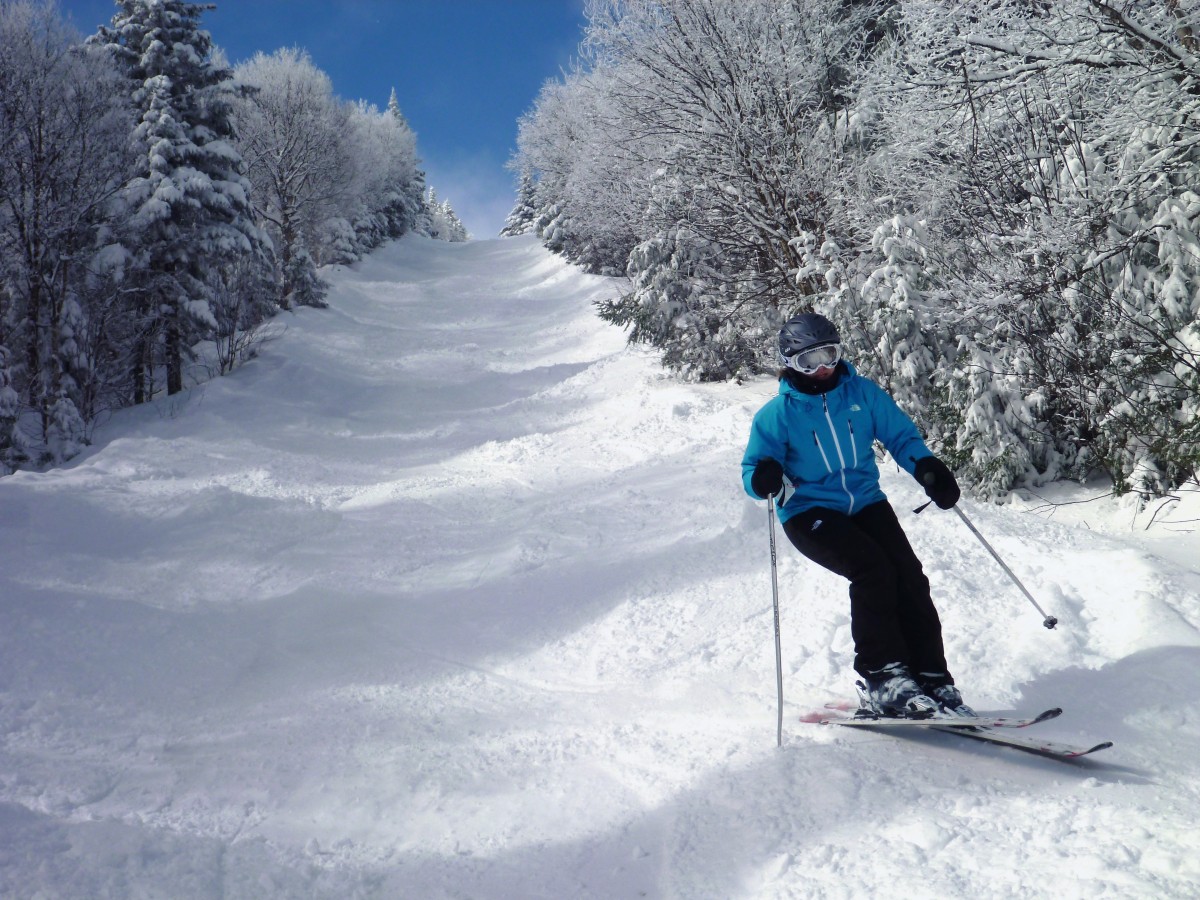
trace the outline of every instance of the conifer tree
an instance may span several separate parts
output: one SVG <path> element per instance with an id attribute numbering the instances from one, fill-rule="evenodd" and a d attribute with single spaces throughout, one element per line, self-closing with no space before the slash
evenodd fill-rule
<path id="1" fill-rule="evenodd" d="M 439 201 L 435 190 L 430 186 L 425 199 L 425 208 L 428 214 L 430 221 L 429 235 L 434 239 L 452 242 L 463 242 L 468 240 L 469 236 L 465 228 L 454 212 L 448 201 Z"/>
<path id="2" fill-rule="evenodd" d="M 521 172 L 516 202 L 512 210 L 506 219 L 504 226 L 500 232 L 500 236 L 515 236 L 527 233 L 534 230 L 538 214 L 536 192 L 536 185 L 532 172 L 526 166 Z"/>
<path id="3" fill-rule="evenodd" d="M 396 91 L 393 87 L 386 112 L 397 124 L 397 133 L 411 146 L 411 172 L 401 181 L 392 187 L 399 195 L 387 209 L 390 220 L 394 223 L 391 236 L 398 237 L 409 231 L 419 231 L 425 228 L 423 220 L 424 208 L 423 199 L 426 188 L 425 174 L 416 155 L 416 136 L 400 108 Z"/>
<path id="4" fill-rule="evenodd" d="M 125 187 L 130 219 L 124 237 L 134 255 L 143 322 L 134 368 L 135 402 L 147 399 L 153 389 L 151 368 L 159 358 L 165 366 L 168 394 L 183 390 L 182 365 L 192 343 L 216 324 L 209 306 L 210 290 L 205 270 L 220 260 L 261 250 L 264 238 L 253 222 L 249 183 L 241 173 L 241 159 L 232 144 L 231 104 L 233 92 L 230 69 L 214 60 L 211 36 L 199 27 L 201 15 L 215 6 L 174 0 L 117 0 L 118 11 L 109 27 L 102 27 L 92 41 L 110 48 L 127 76 L 133 105 L 140 119 L 133 136 L 140 158 L 138 174 Z"/>

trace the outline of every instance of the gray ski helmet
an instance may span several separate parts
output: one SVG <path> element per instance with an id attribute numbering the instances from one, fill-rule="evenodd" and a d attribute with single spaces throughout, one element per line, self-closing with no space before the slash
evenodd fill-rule
<path id="1" fill-rule="evenodd" d="M 815 313 L 805 313 L 789 319 L 783 326 L 779 335 L 779 347 L 781 356 L 785 359 L 803 351 L 817 346 L 841 343 L 839 334 L 833 324 L 825 317 Z"/>

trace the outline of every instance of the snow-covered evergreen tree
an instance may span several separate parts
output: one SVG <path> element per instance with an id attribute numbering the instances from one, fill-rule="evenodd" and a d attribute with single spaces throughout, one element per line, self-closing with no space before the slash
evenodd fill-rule
<path id="1" fill-rule="evenodd" d="M 394 195 L 386 209 L 389 220 L 395 223 L 393 236 L 397 237 L 409 231 L 426 232 L 429 224 L 424 218 L 424 197 L 426 189 L 426 177 L 416 152 L 416 135 L 401 110 L 396 90 L 392 88 L 386 113 L 395 121 L 395 155 L 396 175 L 389 184 Z"/>
<path id="2" fill-rule="evenodd" d="M 537 207 L 536 184 L 532 173 L 527 167 L 521 171 L 516 201 L 513 210 L 509 213 L 499 236 L 515 236 L 528 233 L 534 230 L 538 213 Z"/>
<path id="3" fill-rule="evenodd" d="M 127 75 L 134 107 L 141 119 L 133 135 L 140 159 L 139 172 L 126 186 L 124 198 L 131 213 L 123 237 L 134 254 L 137 285 L 143 297 L 145 321 L 143 340 L 147 344 L 137 356 L 136 399 L 147 399 L 153 386 L 144 361 L 154 359 L 149 343 L 160 342 L 168 394 L 183 389 L 183 363 L 192 344 L 216 325 L 209 304 L 211 289 L 205 278 L 209 267 L 233 256 L 253 253 L 264 239 L 253 219 L 249 183 L 241 173 L 242 161 L 233 144 L 232 103 L 234 95 L 231 71 L 214 58 L 210 35 L 199 27 L 202 13 L 213 6 L 173 0 L 117 0 L 118 11 L 110 26 L 101 28 L 93 41 L 110 49 Z"/>
<path id="4" fill-rule="evenodd" d="M 469 235 L 465 227 L 458 218 L 448 201 L 439 201 L 435 190 L 430 186 L 425 199 L 425 207 L 430 223 L 429 235 L 435 239 L 451 242 L 463 242 L 469 240 Z"/>
<path id="5" fill-rule="evenodd" d="M 453 242 L 465 242 L 471 237 L 465 226 L 458 217 L 448 200 L 442 202 L 440 211 L 441 219 L 445 223 L 444 230 L 446 235 L 444 239 Z"/>
<path id="6" fill-rule="evenodd" d="M 929 270 L 928 243 L 925 224 L 911 216 L 897 215 L 877 227 L 872 235 L 870 252 L 864 252 L 854 261 L 854 272 L 866 276 L 831 280 L 831 289 L 824 300 L 824 311 L 838 324 L 861 372 L 873 378 L 895 397 L 925 432 L 937 434 L 936 424 L 946 413 L 945 404 L 948 380 L 954 356 L 954 340 L 939 315 L 941 307 L 935 291 L 936 283 Z"/>
<path id="7" fill-rule="evenodd" d="M 721 261 L 720 249 L 682 227 L 662 237 L 639 244 L 629 256 L 629 274 L 633 289 L 618 300 L 599 303 L 600 316 L 629 330 L 629 341 L 661 348 L 663 364 L 690 379 L 702 381 L 722 381 L 755 371 L 759 351 L 756 345 L 760 330 L 731 319 L 726 310 L 731 305 L 729 294 L 737 289 L 714 272 Z M 767 327 L 777 330 L 779 322 L 772 319 Z"/>

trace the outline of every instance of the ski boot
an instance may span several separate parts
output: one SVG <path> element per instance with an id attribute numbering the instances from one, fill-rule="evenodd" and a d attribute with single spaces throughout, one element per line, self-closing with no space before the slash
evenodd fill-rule
<path id="1" fill-rule="evenodd" d="M 863 673 L 864 681 L 857 682 L 860 699 L 860 708 L 857 715 L 869 717 L 910 718 L 928 718 L 939 712 L 938 702 L 926 695 L 903 663 L 891 663 L 880 669 Z"/>
<path id="2" fill-rule="evenodd" d="M 918 677 L 919 684 L 925 694 L 936 702 L 939 710 L 943 715 L 958 717 L 975 717 L 977 713 L 973 709 L 964 703 L 961 693 L 954 684 L 949 674 L 944 672 L 938 673 L 929 673 L 921 672 Z"/>

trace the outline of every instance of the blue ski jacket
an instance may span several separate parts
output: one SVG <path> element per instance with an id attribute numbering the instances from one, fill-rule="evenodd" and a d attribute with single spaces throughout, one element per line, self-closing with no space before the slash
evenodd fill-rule
<path id="1" fill-rule="evenodd" d="M 850 363 L 844 361 L 839 383 L 827 393 L 812 395 L 799 391 L 786 380 L 780 380 L 779 392 L 756 413 L 742 463 L 744 488 L 751 497 L 764 500 L 751 489 L 751 478 L 757 463 L 766 457 L 779 461 L 794 492 L 777 509 L 781 523 L 812 507 L 831 508 L 851 515 L 887 497 L 880 487 L 874 445 L 878 439 L 901 467 L 912 475 L 915 461 L 932 455 L 912 420 L 880 386 L 858 374 Z"/>

